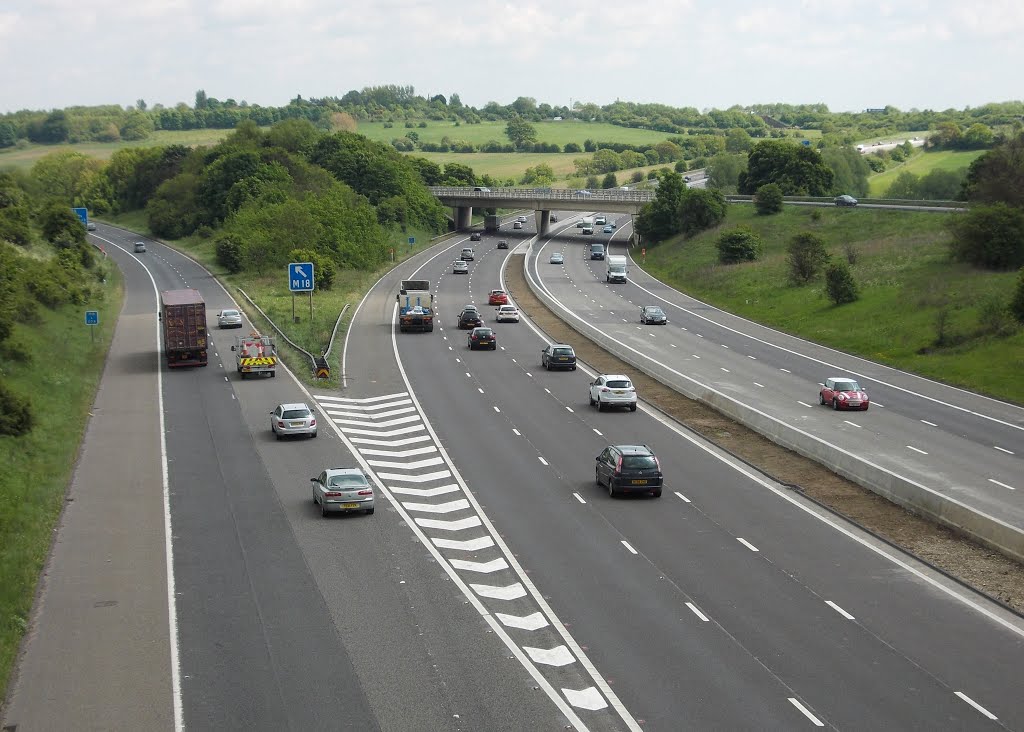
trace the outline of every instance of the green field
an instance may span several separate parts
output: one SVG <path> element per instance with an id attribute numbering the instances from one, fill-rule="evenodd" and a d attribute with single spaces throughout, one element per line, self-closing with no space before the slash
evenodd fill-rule
<path id="1" fill-rule="evenodd" d="M 948 214 L 855 209 L 787 207 L 778 216 L 758 217 L 751 205 L 730 205 L 726 222 L 720 229 L 703 233 L 686 242 L 670 242 L 647 248 L 645 269 L 680 290 L 726 310 L 804 338 L 935 379 L 1024 404 L 1024 328 L 1005 338 L 985 333 L 983 312 L 988 301 L 1009 302 L 1017 277 L 1016 272 L 987 272 L 949 261 L 944 223 Z M 786 245 L 796 233 L 810 230 L 826 239 L 832 258 L 856 257 L 851 269 L 862 293 L 859 301 L 836 308 L 827 298 L 822 281 L 798 288 L 787 284 Z M 718 264 L 715 243 L 718 234 L 741 223 L 760 233 L 766 247 L 760 261 L 729 266 Z M 947 347 L 937 348 L 940 313 L 944 313 Z"/>
<path id="2" fill-rule="evenodd" d="M 396 123 L 392 128 L 385 128 L 383 123 L 359 122 L 357 132 L 373 140 L 388 143 L 411 132 L 415 132 L 421 142 L 439 143 L 444 137 L 454 140 L 463 140 L 478 146 L 493 140 L 506 145 L 509 141 L 505 134 L 506 122 L 485 122 L 478 124 L 462 124 L 457 126 L 454 122 L 427 121 L 427 128 L 414 127 L 410 129 L 405 128 L 404 123 Z M 564 145 L 571 142 L 579 144 L 582 150 L 585 140 L 626 143 L 635 145 L 654 144 L 664 141 L 669 137 L 667 133 L 623 127 L 609 124 L 572 121 L 550 122 L 531 123 L 537 133 L 537 142 Z"/>
<path id="3" fill-rule="evenodd" d="M 101 264 L 107 276 L 104 301 L 80 307 L 64 306 L 55 311 L 40 307 L 41 321 L 32 325 L 16 324 L 12 338 L 25 346 L 28 360 L 4 359 L 4 382 L 15 392 L 31 395 L 35 426 L 29 434 L 18 438 L 0 436 L 0 693 L 4 692 L 20 640 L 27 629 L 36 587 L 51 545 L 55 523 L 59 517 L 123 298 L 119 269 Z M 83 310 L 96 308 L 101 316 L 92 341 L 91 327 L 83 325 Z"/>
<path id="4" fill-rule="evenodd" d="M 957 170 L 968 167 L 976 159 L 987 151 L 983 150 L 971 151 L 943 151 L 925 152 L 918 150 L 908 160 L 881 173 L 869 177 L 869 197 L 874 198 L 882 197 L 899 174 L 905 171 L 910 172 L 921 178 L 933 170 Z"/>

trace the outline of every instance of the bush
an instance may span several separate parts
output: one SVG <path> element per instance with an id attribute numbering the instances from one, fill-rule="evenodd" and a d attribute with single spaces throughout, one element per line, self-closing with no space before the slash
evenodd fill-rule
<path id="1" fill-rule="evenodd" d="M 755 207 L 759 215 L 770 215 L 780 213 L 783 207 L 783 193 L 781 187 L 774 183 L 770 183 L 761 186 L 757 189 L 754 200 Z"/>
<path id="2" fill-rule="evenodd" d="M 602 189 L 612 189 L 617 187 L 618 185 L 617 179 L 615 174 L 610 172 L 604 178 L 601 185 Z"/>
<path id="3" fill-rule="evenodd" d="M 845 262 L 840 261 L 829 264 L 825 271 L 826 289 L 829 298 L 836 306 L 856 301 L 859 296 L 857 285 L 849 268 Z"/>
<path id="4" fill-rule="evenodd" d="M 763 249 L 763 244 L 759 236 L 748 227 L 738 227 L 720 236 L 717 242 L 719 261 L 724 264 L 731 264 L 746 261 L 753 261 L 757 259 Z"/>
<path id="5" fill-rule="evenodd" d="M 642 171 L 634 171 L 631 176 L 631 182 L 636 183 L 642 182 L 644 178 L 644 175 Z"/>
<path id="6" fill-rule="evenodd" d="M 949 221 L 947 226 L 952 235 L 951 252 L 955 259 L 981 267 L 998 270 L 1015 269 L 1024 265 L 1024 211 L 1009 206 L 1003 203 L 975 207 L 969 213 L 956 216 Z"/>
<path id="7" fill-rule="evenodd" d="M 978 315 L 979 330 L 983 334 L 1002 336 L 1012 333 L 1015 329 L 1012 314 L 1008 303 L 998 296 L 991 296 L 982 301 Z"/>
<path id="8" fill-rule="evenodd" d="M 29 345 L 21 335 L 10 337 L 0 342 L 0 353 L 5 361 L 25 364 L 31 361 L 31 354 Z"/>
<path id="9" fill-rule="evenodd" d="M 829 258 L 824 241 L 815 234 L 808 232 L 802 232 L 794 237 L 789 243 L 787 261 L 791 282 L 797 285 L 804 284 L 814 279 L 819 273 Z"/>
<path id="10" fill-rule="evenodd" d="M 216 242 L 215 247 L 217 262 L 231 273 L 236 273 L 241 272 L 244 268 L 243 254 L 241 245 L 236 241 L 228 237 L 222 237 Z"/>
<path id="11" fill-rule="evenodd" d="M 31 403 L 28 397 L 16 394 L 9 389 L 4 383 L 0 382 L 0 435 L 15 436 L 24 435 L 32 429 L 33 423 L 33 417 L 31 409 Z"/>
<path id="12" fill-rule="evenodd" d="M 720 191 L 712 189 L 684 188 L 681 193 L 678 209 L 681 233 L 688 237 L 721 224 L 726 218 L 726 202 Z"/>
<path id="13" fill-rule="evenodd" d="M 1024 323 L 1024 268 L 1022 268 L 1019 273 L 1018 279 L 1015 292 L 1010 302 L 1009 307 L 1010 311 L 1019 323 Z"/>

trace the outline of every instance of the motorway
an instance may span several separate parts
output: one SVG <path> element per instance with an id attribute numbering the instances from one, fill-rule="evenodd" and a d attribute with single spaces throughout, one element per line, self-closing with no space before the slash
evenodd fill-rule
<path id="1" fill-rule="evenodd" d="M 487 729 L 1024 729 L 1024 707 L 1018 679 L 1024 652 L 1024 621 L 812 506 L 643 406 L 636 412 L 599 413 L 586 405 L 587 372 L 543 372 L 538 365 L 544 339 L 526 323 L 498 325 L 499 351 L 470 353 L 454 323 L 463 303 L 484 304 L 507 266 L 520 267 L 532 235 L 508 231 L 513 252 L 495 249 L 498 236 L 484 235 L 468 277 L 449 273 L 465 238 L 456 238 L 416 256 L 382 278 L 356 310 L 344 350 L 344 389 L 307 391 L 290 377 L 240 381 L 232 366 L 229 332 L 214 331 L 210 366 L 198 370 L 154 371 L 153 351 L 133 367 L 162 398 L 166 448 L 151 439 L 134 458 L 152 472 L 165 462 L 174 583 L 147 582 L 122 590 L 126 603 L 174 599 L 169 623 L 153 623 L 151 636 L 107 640 L 75 663 L 55 668 L 61 651 L 92 630 L 93 619 L 60 616 L 55 585 L 44 590 L 22 670 L 5 722 L 23 730 L 65 727 L 80 714 L 80 697 L 39 693 L 122 664 L 156 680 L 127 705 L 112 692 L 83 728 L 482 730 Z M 134 234 L 101 225 L 97 234 L 126 274 L 126 312 L 154 314 L 157 290 L 190 286 L 203 292 L 211 317 L 232 300 L 195 262 L 153 241 L 143 256 L 128 253 Z M 605 444 L 644 442 L 656 449 L 667 477 L 662 498 L 612 499 L 593 482 L 593 458 Z M 567 252 L 565 267 L 541 264 L 545 284 L 581 316 L 618 321 L 624 298 L 596 280 L 578 238 L 564 235 L 549 244 Z M 375 515 L 322 519 L 310 500 L 309 478 L 328 465 L 363 466 L 379 484 Z M 430 334 L 397 334 L 393 324 L 398 281 L 414 275 L 433 283 L 441 328 Z M 278 402 L 314 401 L 322 418 L 317 440 L 276 442 L 268 430 L 268 413 Z M 166 538 L 151 522 L 133 539 L 141 555 L 157 558 Z M 150 509 L 163 503 L 159 474 L 138 487 Z M 142 410 L 124 429 L 152 430 L 153 412 Z M 666 342 L 624 325 L 623 342 Z M 781 356 L 764 344 L 755 352 L 718 345 L 767 361 Z M 113 505 L 109 521 L 120 530 L 133 522 Z M 795 375 L 786 388 L 806 399 L 807 384 Z M 674 338 L 690 338 L 669 309 Z M 697 323 L 715 316 L 689 302 Z M 58 585 L 63 559 L 55 555 L 50 571 Z M 77 519 L 66 514 L 58 542 Z M 94 581 L 110 580 L 97 560 Z"/>

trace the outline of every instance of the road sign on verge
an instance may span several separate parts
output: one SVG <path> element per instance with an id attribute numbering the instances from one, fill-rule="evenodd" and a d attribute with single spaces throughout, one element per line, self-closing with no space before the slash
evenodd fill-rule
<path id="1" fill-rule="evenodd" d="M 409 246 L 413 246 L 415 243 L 415 237 L 411 236 L 409 237 L 408 238 L 408 242 Z"/>
<path id="2" fill-rule="evenodd" d="M 293 292 L 306 292 L 314 290 L 314 267 L 312 262 L 305 262 L 303 263 L 290 263 L 288 273 L 289 289 Z"/>
<path id="3" fill-rule="evenodd" d="M 98 311 L 90 310 L 85 312 L 85 324 L 90 325 L 98 325 L 99 321 Z"/>
<path id="4" fill-rule="evenodd" d="M 72 207 L 72 212 L 79 218 L 83 225 L 88 225 L 88 212 L 87 208 L 83 207 Z"/>

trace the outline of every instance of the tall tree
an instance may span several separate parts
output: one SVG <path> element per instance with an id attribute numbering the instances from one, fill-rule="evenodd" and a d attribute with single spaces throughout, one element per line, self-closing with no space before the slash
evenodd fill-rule
<path id="1" fill-rule="evenodd" d="M 678 233 L 680 223 L 678 214 L 680 201 L 686 188 L 682 176 L 674 172 L 664 172 L 658 176 L 659 184 L 653 201 L 644 205 L 635 223 L 636 232 L 650 242 L 660 242 Z"/>
<path id="2" fill-rule="evenodd" d="M 1003 202 L 1016 207 L 1024 207 L 1024 133 L 1021 133 L 978 158 L 970 165 L 964 187 L 967 200 L 988 203 Z"/>
<path id="3" fill-rule="evenodd" d="M 820 154 L 809 147 L 776 140 L 768 140 L 755 144 L 748 157 L 747 170 L 739 175 L 739 193 L 751 195 L 763 184 L 777 183 L 786 195 L 828 196 L 833 193 L 834 173 L 824 162 Z"/>
<path id="4" fill-rule="evenodd" d="M 517 116 L 508 121 L 505 132 L 510 141 L 517 147 L 521 147 L 528 143 L 536 142 L 537 138 L 537 133 L 534 127 L 528 122 L 522 118 Z"/>

